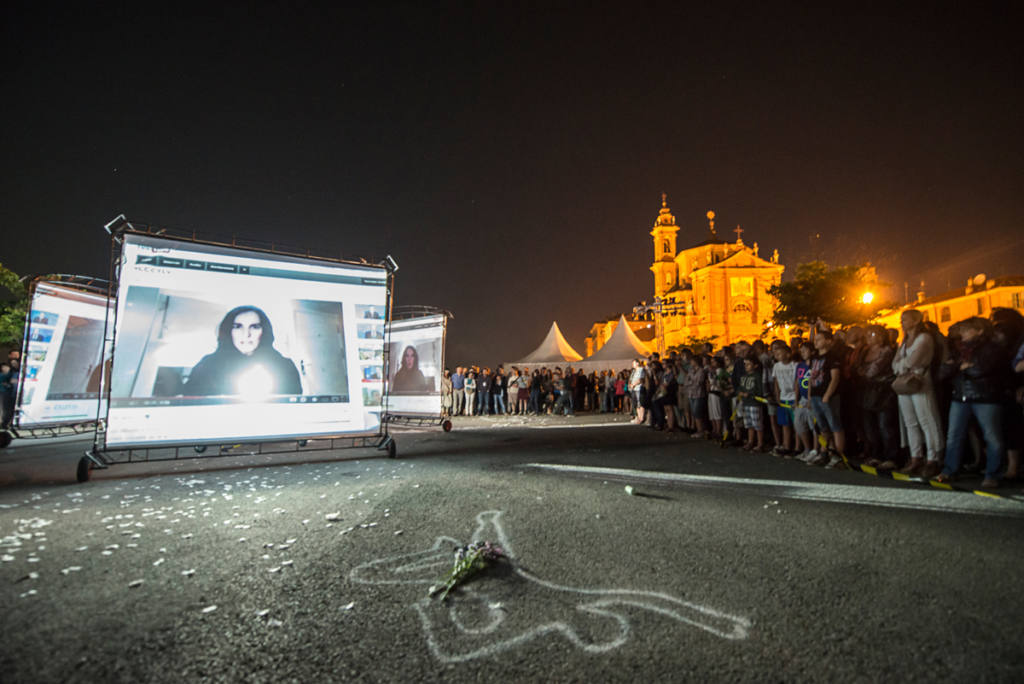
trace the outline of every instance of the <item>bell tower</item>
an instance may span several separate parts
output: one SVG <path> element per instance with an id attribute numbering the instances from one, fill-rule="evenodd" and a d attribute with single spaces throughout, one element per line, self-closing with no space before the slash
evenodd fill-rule
<path id="1" fill-rule="evenodd" d="M 654 275 L 654 296 L 661 296 L 677 284 L 676 243 L 676 235 L 679 229 L 674 218 L 667 205 L 667 195 L 662 192 L 662 206 L 653 228 L 650 234 L 653 238 L 654 252 L 654 260 L 650 268 Z"/>

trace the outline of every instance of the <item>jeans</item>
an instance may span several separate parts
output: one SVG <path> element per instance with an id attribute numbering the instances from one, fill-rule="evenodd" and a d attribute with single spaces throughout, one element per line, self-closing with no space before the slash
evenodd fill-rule
<path id="1" fill-rule="evenodd" d="M 475 415 L 485 415 L 489 413 L 489 391 L 485 390 L 486 391 L 478 391 L 476 398 Z"/>
<path id="2" fill-rule="evenodd" d="M 862 410 L 862 416 L 863 428 L 866 440 L 865 456 L 869 458 L 877 458 L 883 461 L 895 461 L 897 457 L 899 442 L 898 416 L 895 407 L 880 411 Z"/>
<path id="3" fill-rule="evenodd" d="M 505 414 L 506 410 L 505 403 L 502 393 L 499 392 L 493 395 L 493 410 L 496 415 L 501 415 Z"/>
<path id="4" fill-rule="evenodd" d="M 960 466 L 964 449 L 970 417 L 974 415 L 981 430 L 986 447 L 985 478 L 995 478 L 1000 468 L 1005 448 L 1002 421 L 1003 407 L 999 404 L 963 402 L 953 400 L 950 407 L 949 424 L 947 435 L 945 464 L 943 472 L 948 475 L 956 473 Z"/>
<path id="5" fill-rule="evenodd" d="M 540 389 L 531 389 L 529 395 L 528 411 L 536 414 L 540 412 Z"/>

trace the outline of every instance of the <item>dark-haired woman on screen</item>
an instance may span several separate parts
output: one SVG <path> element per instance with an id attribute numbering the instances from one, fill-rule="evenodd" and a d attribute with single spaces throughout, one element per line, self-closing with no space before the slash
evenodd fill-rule
<path id="1" fill-rule="evenodd" d="M 193 396 L 239 395 L 248 398 L 270 395 L 302 394 L 300 376 L 294 363 L 273 348 L 274 336 L 271 323 L 263 310 L 253 306 L 240 306 L 229 311 L 218 326 L 217 349 L 200 360 L 192 370 L 184 387 L 183 394 Z"/>
<path id="2" fill-rule="evenodd" d="M 428 392 L 426 379 L 418 367 L 418 354 L 414 346 L 408 345 L 403 352 L 400 363 L 400 367 L 393 378 L 392 391 L 413 393 L 418 392 Z"/>

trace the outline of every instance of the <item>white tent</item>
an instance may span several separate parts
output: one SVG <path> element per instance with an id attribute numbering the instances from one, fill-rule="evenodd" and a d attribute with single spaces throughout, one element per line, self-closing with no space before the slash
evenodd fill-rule
<path id="1" fill-rule="evenodd" d="M 583 361 L 575 365 L 588 371 L 608 369 L 618 371 L 632 368 L 632 361 L 636 358 L 644 359 L 652 353 L 648 346 L 636 336 L 623 315 L 619 320 L 611 336 L 605 344 L 593 354 Z"/>
<path id="2" fill-rule="evenodd" d="M 507 369 L 516 366 L 520 367 L 524 366 L 555 365 L 559 366 L 580 361 L 583 357 L 576 352 L 566 340 L 558 327 L 557 322 L 553 322 L 546 337 L 535 350 L 520 360 L 504 364 Z"/>

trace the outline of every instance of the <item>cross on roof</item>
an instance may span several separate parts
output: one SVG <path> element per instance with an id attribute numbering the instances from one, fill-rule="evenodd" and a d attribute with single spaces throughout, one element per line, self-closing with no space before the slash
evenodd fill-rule
<path id="1" fill-rule="evenodd" d="M 734 231 L 737 235 L 737 239 L 740 240 L 742 236 L 741 233 L 745 231 L 738 224 Z"/>

